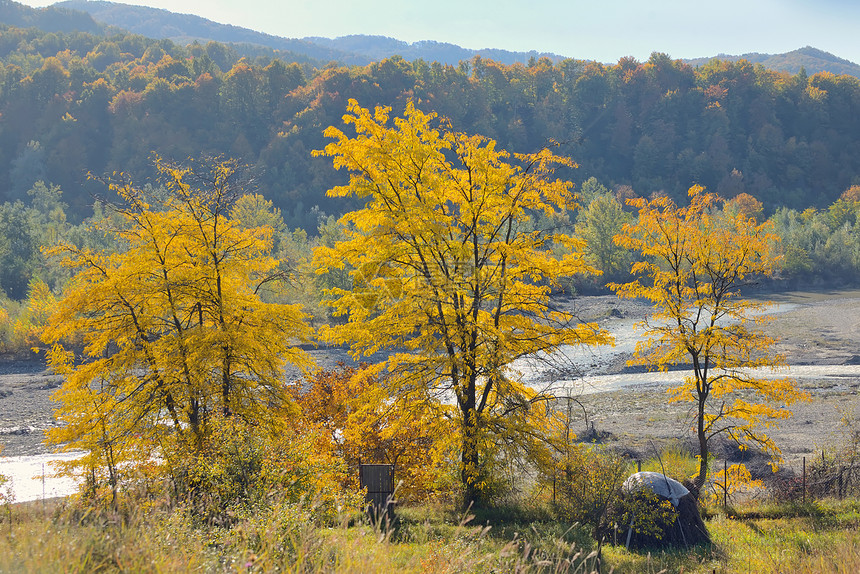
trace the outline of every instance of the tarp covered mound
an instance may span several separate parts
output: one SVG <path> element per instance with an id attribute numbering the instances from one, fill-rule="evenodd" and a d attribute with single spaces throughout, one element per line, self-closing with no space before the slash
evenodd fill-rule
<path id="1" fill-rule="evenodd" d="M 633 497 L 645 491 L 652 493 L 659 499 L 669 501 L 674 509 L 675 519 L 669 523 L 658 524 L 659 535 L 636 532 L 636 517 L 634 514 L 632 524 L 628 524 L 629 544 L 630 548 L 642 548 L 660 546 L 672 546 L 687 547 L 711 541 L 709 535 L 699 512 L 697 501 L 683 484 L 661 473 L 653 472 L 638 472 L 627 478 L 621 487 L 626 496 Z"/>
<path id="2" fill-rule="evenodd" d="M 625 493 L 633 493 L 643 488 L 647 488 L 656 495 L 668 500 L 677 508 L 681 498 L 689 494 L 691 492 L 678 481 L 658 472 L 637 472 L 626 479 L 622 487 Z"/>

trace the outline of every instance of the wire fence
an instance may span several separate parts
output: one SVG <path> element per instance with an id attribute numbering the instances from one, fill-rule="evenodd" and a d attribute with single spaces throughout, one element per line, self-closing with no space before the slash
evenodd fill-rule
<path id="1" fill-rule="evenodd" d="M 853 453 L 847 456 L 822 452 L 820 457 L 803 457 L 800 471 L 785 472 L 775 478 L 774 483 L 771 489 L 775 498 L 787 501 L 804 503 L 823 498 L 843 498 L 860 496 L 860 458 Z"/>

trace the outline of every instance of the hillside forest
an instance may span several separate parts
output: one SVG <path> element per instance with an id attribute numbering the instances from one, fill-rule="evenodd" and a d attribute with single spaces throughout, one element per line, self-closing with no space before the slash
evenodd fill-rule
<path id="1" fill-rule="evenodd" d="M 89 220 L 103 216 L 99 202 L 116 200 L 98 178 L 119 171 L 137 182 L 155 182 L 155 155 L 180 162 L 191 157 L 231 157 L 248 167 L 252 190 L 270 202 L 276 230 L 288 239 L 276 244 L 301 249 L 333 232 L 334 218 L 360 205 L 359 200 L 327 197 L 325 191 L 345 181 L 329 162 L 311 153 L 324 146 L 323 128 L 338 124 L 350 97 L 367 107 L 386 104 L 398 115 L 411 99 L 465 132 L 486 135 L 506 149 L 528 152 L 553 144 L 556 153 L 576 160 L 578 167 L 560 173 L 579 187 L 581 210 L 568 214 L 566 223 L 586 235 L 600 234 L 599 218 L 623 218 L 626 198 L 664 195 L 682 201 L 693 184 L 746 204 L 760 218 L 772 218 L 785 250 L 783 279 L 853 282 L 858 278 L 860 259 L 856 218 L 860 121 L 854 111 L 860 99 L 860 81 L 852 76 L 781 74 L 750 63 L 714 61 L 695 68 L 656 52 L 646 63 L 627 58 L 613 65 L 566 59 L 554 65 L 548 58 L 507 66 L 477 57 L 456 67 L 395 57 L 365 66 L 314 65 L 280 60 L 275 52 L 250 58 L 223 43 L 183 46 L 129 34 L 49 33 L 5 26 L 0 32 L 0 287 L 10 300 L 24 300 L 29 282 L 38 277 L 53 291 L 61 287 L 61 272 L 46 261 L 39 248 L 60 237 L 84 234 Z M 625 268 L 604 250 L 595 254 L 607 282 Z M 604 229 L 603 245 L 612 247 Z"/>

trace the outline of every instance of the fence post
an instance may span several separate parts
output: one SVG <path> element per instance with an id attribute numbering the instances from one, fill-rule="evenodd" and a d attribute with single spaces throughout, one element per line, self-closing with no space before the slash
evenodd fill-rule
<path id="1" fill-rule="evenodd" d="M 804 456 L 802 460 L 803 461 L 802 480 L 802 503 L 805 504 L 806 500 L 806 457 Z"/>
<path id="2" fill-rule="evenodd" d="M 844 466 L 840 465 L 838 471 L 838 496 L 840 500 L 843 499 L 843 467 Z"/>
<path id="3" fill-rule="evenodd" d="M 727 500 L 728 477 L 727 468 L 727 460 L 724 460 L 724 509 L 726 513 L 728 513 Z"/>

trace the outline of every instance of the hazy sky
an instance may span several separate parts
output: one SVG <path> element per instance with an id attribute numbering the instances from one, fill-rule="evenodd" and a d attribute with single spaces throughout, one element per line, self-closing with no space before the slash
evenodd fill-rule
<path id="1" fill-rule="evenodd" d="M 334 37 L 352 34 L 384 35 L 410 42 L 421 40 L 447 41 L 470 49 L 500 48 L 518 51 L 538 50 L 576 58 L 613 62 L 626 55 L 645 61 L 653 51 L 664 52 L 677 59 L 752 52 L 779 53 L 810 45 L 860 64 L 860 3 L 856 0 L 727 0 L 706 2 L 698 0 L 264 0 L 129 0 L 122 3 L 144 5 L 202 16 L 221 23 L 227 23 L 285 37 L 323 36 Z M 42 0 L 22 0 L 26 5 L 44 6 L 54 2 Z"/>

